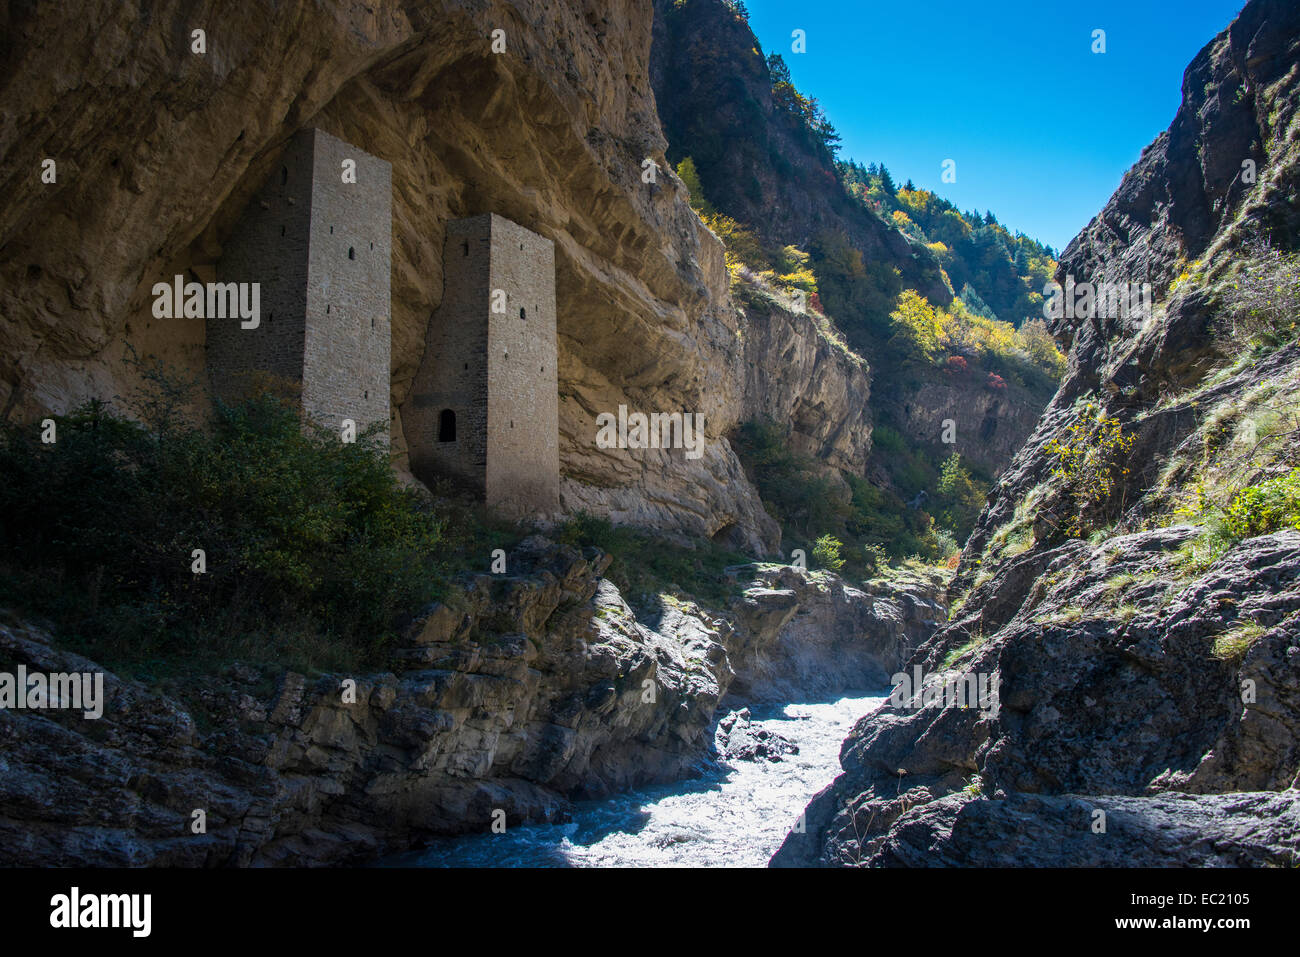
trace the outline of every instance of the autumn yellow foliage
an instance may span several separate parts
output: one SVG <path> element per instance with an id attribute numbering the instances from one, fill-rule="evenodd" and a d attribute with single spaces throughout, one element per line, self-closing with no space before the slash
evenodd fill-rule
<path id="1" fill-rule="evenodd" d="M 1065 361 L 1043 323 L 1039 321 L 1029 322 L 1020 330 L 1008 323 L 978 315 L 970 311 L 961 300 L 955 298 L 948 309 L 937 307 L 915 291 L 909 289 L 900 294 L 895 310 L 891 314 L 896 336 L 929 361 L 939 363 L 954 355 L 982 360 L 993 356 L 1022 358 L 1040 366 L 1055 375 L 1061 375 Z"/>

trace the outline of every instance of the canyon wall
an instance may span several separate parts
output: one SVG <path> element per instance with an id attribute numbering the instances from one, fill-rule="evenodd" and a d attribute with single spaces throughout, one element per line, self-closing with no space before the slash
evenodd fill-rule
<path id="1" fill-rule="evenodd" d="M 1062 254 L 1057 281 L 1153 283 L 1158 302 L 1148 317 L 1059 318 L 1052 331 L 1070 352 L 1067 377 L 1031 437 L 1003 474 L 962 555 L 951 620 L 912 659 L 930 693 L 966 673 L 1000 681 L 999 707 L 966 709 L 927 694 L 861 720 L 841 750 L 842 775 L 808 806 L 806 834 L 791 834 L 772 862 L 777 865 L 1295 865 L 1300 840 L 1300 532 L 1284 523 L 1222 538 L 1222 521 L 1202 505 L 1286 476 L 1300 457 L 1300 350 L 1294 338 L 1296 264 L 1278 266 L 1271 251 L 1300 248 L 1296 201 L 1300 162 L 1300 8 L 1284 0 L 1254 0 L 1187 67 L 1177 118 L 1128 173 L 1111 201 Z M 1252 334 L 1232 324 L 1270 300 L 1281 309 L 1277 328 Z M 1099 455 L 1081 472 L 1061 463 L 1073 450 Z M 1242 297 L 1258 275 L 1265 293 L 1243 312 Z"/>
<path id="2" fill-rule="evenodd" d="M 717 211 L 747 226 L 769 250 L 790 244 L 808 252 L 826 234 L 840 234 L 868 267 L 897 271 L 900 288 L 914 289 L 936 306 L 949 306 L 955 294 L 933 250 L 855 201 L 845 189 L 831 153 L 815 141 L 803 119 L 777 104 L 762 48 L 746 20 L 723 0 L 655 0 L 654 40 L 650 68 L 658 107 L 674 160 L 690 157 L 697 168 L 704 196 Z M 984 375 L 954 375 L 936 368 L 881 360 L 866 351 L 874 387 L 872 421 L 896 426 L 912 446 L 930 448 L 941 458 L 955 449 L 942 441 L 945 420 L 953 420 L 962 459 L 992 476 L 1000 472 L 1027 438 L 1050 395 L 1050 387 L 1012 383 L 990 389 Z M 834 315 L 844 329 L 862 321 L 863 315 Z M 834 463 L 847 471 L 863 459 L 857 455 Z M 803 418 L 796 408 L 794 444 L 799 445 Z M 818 416 L 835 418 L 834 405 L 821 405 Z M 920 489 L 897 489 L 906 500 Z M 763 411 L 780 425 L 789 419 Z M 884 478 L 877 468 L 872 480 Z"/>
<path id="3" fill-rule="evenodd" d="M 812 142 L 802 121 L 774 103 L 771 76 L 748 23 L 724 0 L 654 0 L 655 37 L 650 68 L 660 114 L 675 156 L 691 156 L 698 166 L 705 196 L 722 212 L 752 227 L 771 246 L 792 244 L 806 250 L 815 235 L 824 230 L 841 231 L 868 262 L 885 262 L 899 269 L 905 287 L 915 289 L 936 304 L 949 304 L 953 295 L 932 252 L 853 201 L 841 185 L 830 156 Z"/>
<path id="4" fill-rule="evenodd" d="M 745 347 L 751 322 L 732 306 L 720 244 L 689 208 L 685 189 L 668 168 L 649 73 L 651 10 L 633 2 L 357 3 L 338 2 L 273 9 L 218 2 L 199 12 L 180 2 L 11 8 L 3 13 L 0 82 L 0 406 L 11 421 L 67 410 L 92 397 L 128 399 L 140 381 L 124 360 L 128 345 L 201 379 L 204 348 L 203 321 L 152 317 L 151 285 L 180 273 L 202 276 L 218 261 L 244 208 L 295 132 L 315 126 L 393 164 L 391 425 L 396 464 L 405 467 L 400 411 L 423 353 L 428 319 L 441 302 L 443 234 L 448 220 L 494 211 L 555 242 L 563 505 L 687 534 L 725 536 L 756 553 L 774 550 L 779 538 L 725 438 L 736 424 L 763 412 L 798 417 L 810 446 L 826 447 L 846 466 L 857 465 L 868 440 L 865 376 L 829 353 L 812 323 L 786 322 L 807 376 L 784 375 L 777 393 L 751 367 L 781 357 Z M 594 417 L 622 404 L 633 410 L 702 412 L 708 439 L 706 455 L 599 450 Z M 192 53 L 192 30 L 206 30 L 206 53 Z M 654 183 L 641 179 L 646 158 L 659 166 Z M 55 160 L 56 181 L 41 181 L 46 158 Z M 504 52 L 493 52 L 493 30 L 504 30 Z"/>

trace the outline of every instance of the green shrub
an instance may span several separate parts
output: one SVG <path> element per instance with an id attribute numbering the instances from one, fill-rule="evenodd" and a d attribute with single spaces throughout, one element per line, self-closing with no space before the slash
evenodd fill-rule
<path id="1" fill-rule="evenodd" d="M 1217 293 L 1222 318 L 1218 322 L 1219 331 L 1233 344 L 1249 344 L 1272 348 L 1294 340 L 1297 335 L 1297 324 L 1300 320 L 1300 255 L 1281 251 L 1262 241 L 1253 241 L 1243 249 L 1242 267 L 1230 283 Z"/>
<path id="2" fill-rule="evenodd" d="M 833 572 L 838 572 L 844 567 L 845 561 L 840 556 L 843 543 L 830 535 L 822 535 L 815 543 L 812 552 L 820 567 Z"/>
<path id="3" fill-rule="evenodd" d="M 6 425 L 0 438 L 0 601 L 50 617 L 69 643 L 115 667 L 236 654 L 322 667 L 379 661 L 404 618 L 438 593 L 441 523 L 426 498 L 399 485 L 371 431 L 352 444 L 341 443 L 336 434 L 307 426 L 291 405 L 264 393 L 233 406 L 218 404 L 209 429 L 181 424 L 173 414 L 157 415 L 145 426 L 92 402 L 56 420 L 57 442 L 42 444 L 37 426 Z M 205 573 L 192 571 L 195 549 L 204 551 Z"/>
<path id="4" fill-rule="evenodd" d="M 898 430 L 882 424 L 875 427 L 872 434 L 872 444 L 874 450 L 886 453 L 896 453 L 906 451 L 906 441 Z"/>
<path id="5" fill-rule="evenodd" d="M 865 559 L 864 563 L 868 574 L 875 574 L 886 566 L 888 559 L 888 553 L 882 546 L 874 544 L 865 544 L 863 548 Z"/>
<path id="6" fill-rule="evenodd" d="M 1062 481 L 1066 498 L 1073 511 L 1062 518 L 1059 528 L 1070 537 L 1083 538 L 1091 526 L 1091 513 L 1106 513 L 1118 488 L 1122 489 L 1125 477 L 1130 470 L 1126 461 L 1136 437 L 1124 431 L 1118 419 L 1104 416 L 1093 403 L 1084 405 L 1076 422 L 1067 429 L 1061 438 L 1054 438 L 1043 446 L 1043 452 L 1052 461 L 1052 474 Z"/>
<path id="7" fill-rule="evenodd" d="M 1241 489 L 1234 494 L 1224 511 L 1222 522 L 1224 530 L 1231 539 L 1240 540 L 1285 528 L 1300 528 L 1300 468 L 1293 468 L 1288 474 Z"/>
<path id="8" fill-rule="evenodd" d="M 961 550 L 961 544 L 952 532 L 944 528 L 938 528 L 934 536 L 939 558 L 947 560 L 959 554 Z"/>
<path id="9" fill-rule="evenodd" d="M 947 528 L 956 530 L 956 536 L 950 534 L 950 538 L 966 538 L 972 529 L 983 507 L 987 488 L 976 484 L 969 470 L 962 466 L 960 454 L 954 452 L 944 461 L 936 487 L 933 509 L 937 518 Z M 943 553 L 945 557 L 952 552 L 945 545 Z"/>
<path id="10" fill-rule="evenodd" d="M 690 205 L 700 213 L 702 217 L 709 217 L 716 214 L 716 210 L 705 197 L 696 166 L 692 158 L 687 156 L 676 167 L 676 173 L 688 190 Z"/>

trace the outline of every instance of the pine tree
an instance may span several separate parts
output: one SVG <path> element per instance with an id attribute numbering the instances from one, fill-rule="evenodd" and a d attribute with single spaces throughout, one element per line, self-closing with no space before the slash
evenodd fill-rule
<path id="1" fill-rule="evenodd" d="M 770 53 L 767 58 L 767 66 L 773 86 L 783 83 L 789 84 L 792 82 L 789 68 L 779 53 Z"/>

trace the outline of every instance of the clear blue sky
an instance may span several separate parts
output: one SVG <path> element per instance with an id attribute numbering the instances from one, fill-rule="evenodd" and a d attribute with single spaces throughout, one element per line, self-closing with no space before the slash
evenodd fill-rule
<path id="1" fill-rule="evenodd" d="M 870 0 L 745 0 L 752 27 L 765 53 L 781 52 L 801 93 L 817 98 L 843 139 L 839 156 L 866 163 L 883 161 L 899 185 L 909 178 L 965 209 L 992 210 L 1001 223 L 1060 249 L 1102 208 L 1142 149 L 1170 124 L 1181 100 L 1182 72 L 1198 51 L 1231 22 L 1245 0 L 917 0 L 882 3 Z M 806 30 L 807 53 L 791 53 L 791 32 Z M 1093 29 L 1106 30 L 1106 53 L 1091 53 Z M 941 183 L 942 162 L 956 160 L 956 183 Z"/>

